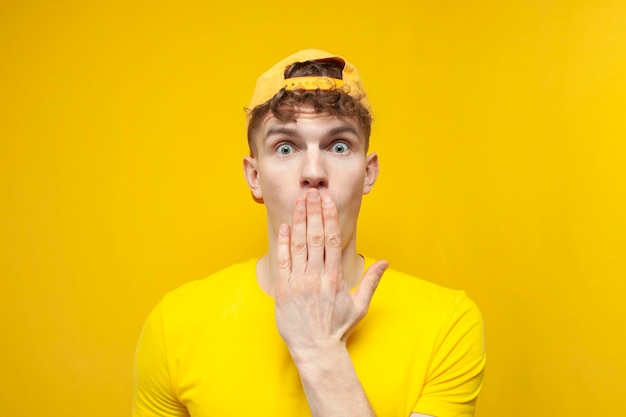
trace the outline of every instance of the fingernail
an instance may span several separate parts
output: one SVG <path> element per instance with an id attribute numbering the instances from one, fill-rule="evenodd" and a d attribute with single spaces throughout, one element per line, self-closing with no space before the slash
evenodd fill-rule
<path id="1" fill-rule="evenodd" d="M 322 198 L 322 203 L 323 205 L 329 207 L 327 206 L 332 206 L 332 198 L 330 196 L 326 195 Z"/>
<path id="2" fill-rule="evenodd" d="M 283 234 L 288 234 L 289 230 L 289 226 L 286 224 L 282 224 L 279 229 L 279 232 Z"/>
<path id="3" fill-rule="evenodd" d="M 303 199 L 298 199 L 296 202 L 297 207 L 300 208 L 306 208 L 306 201 Z"/>
<path id="4" fill-rule="evenodd" d="M 317 189 L 311 189 L 308 193 L 308 198 L 311 200 L 319 200 L 320 197 L 319 192 Z"/>

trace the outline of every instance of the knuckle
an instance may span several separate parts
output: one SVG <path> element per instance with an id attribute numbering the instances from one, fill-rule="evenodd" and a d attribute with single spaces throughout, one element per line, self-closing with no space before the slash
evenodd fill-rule
<path id="1" fill-rule="evenodd" d="M 337 234 L 326 235 L 326 244 L 328 247 L 335 248 L 341 247 L 342 239 L 341 241 L 341 236 Z"/>
<path id="2" fill-rule="evenodd" d="M 279 305 L 285 305 L 289 298 L 289 290 L 287 286 L 285 285 L 276 285 L 275 289 L 274 290 L 274 296 L 275 302 Z"/>
<path id="3" fill-rule="evenodd" d="M 307 249 L 307 242 L 305 241 L 294 241 L 292 244 L 292 248 L 293 252 L 299 254 L 306 253 Z"/>
<path id="4" fill-rule="evenodd" d="M 325 237 L 323 233 L 314 233 L 309 236 L 309 241 L 311 246 L 316 247 L 320 247 L 324 245 L 324 243 Z"/>
<path id="5" fill-rule="evenodd" d="M 337 210 L 333 207 L 325 207 L 323 211 L 324 218 L 329 219 L 334 219 L 338 218 L 338 214 Z"/>
<path id="6" fill-rule="evenodd" d="M 327 280 L 329 287 L 333 290 L 331 291 L 336 292 L 342 289 L 342 285 L 346 283 L 341 279 L 341 275 L 339 274 L 330 274 L 327 276 Z"/>
<path id="7" fill-rule="evenodd" d="M 287 270 L 291 269 L 291 263 L 290 259 L 286 258 L 282 258 L 284 259 L 278 259 L 278 268 L 281 269 L 287 269 Z"/>

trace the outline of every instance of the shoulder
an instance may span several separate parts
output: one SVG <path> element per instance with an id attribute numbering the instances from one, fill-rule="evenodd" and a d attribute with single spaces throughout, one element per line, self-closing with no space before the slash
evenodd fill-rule
<path id="1" fill-rule="evenodd" d="M 240 287 L 255 282 L 256 259 L 251 259 L 246 261 L 228 266 L 204 278 L 188 282 L 169 292 L 163 298 L 162 303 L 173 304 L 193 302 L 195 300 L 206 300 L 206 297 L 214 297 L 223 293 L 234 287 Z"/>
<path id="2" fill-rule="evenodd" d="M 386 321 L 392 320 L 392 317 L 399 317 L 408 327 L 414 327 L 422 332 L 427 329 L 440 334 L 444 329 L 475 327 L 483 329 L 483 320 L 479 308 L 463 290 L 451 289 L 397 270 L 389 268 L 385 273 L 373 298 L 370 312 L 381 317 L 386 317 Z M 366 257 L 366 265 L 373 263 L 372 259 Z"/>
<path id="3" fill-rule="evenodd" d="M 477 309 L 476 305 L 464 291 L 445 287 L 424 279 L 390 268 L 385 272 L 375 296 L 386 299 L 391 298 L 398 304 L 410 306 L 415 306 L 419 305 L 430 310 L 434 309 L 437 310 Z M 375 262 L 369 258 L 366 258 L 366 265 Z"/>
<path id="4" fill-rule="evenodd" d="M 164 320 L 171 325 L 191 325 L 205 317 L 220 315 L 224 310 L 230 310 L 235 306 L 241 305 L 243 300 L 247 298 L 263 301 L 256 279 L 256 259 L 249 260 L 229 266 L 204 278 L 188 282 L 165 294 L 155 309 L 158 309 Z"/>

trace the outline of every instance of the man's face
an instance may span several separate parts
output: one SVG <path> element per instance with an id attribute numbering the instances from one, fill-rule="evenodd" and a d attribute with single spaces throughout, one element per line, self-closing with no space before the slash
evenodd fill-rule
<path id="1" fill-rule="evenodd" d="M 303 107 L 296 121 L 284 122 L 277 119 L 270 113 L 252 136 L 257 150 L 254 157 L 246 157 L 244 161 L 245 174 L 255 200 L 265 202 L 270 230 L 276 235 L 281 223 L 291 224 L 295 202 L 298 197 L 304 197 L 308 188 L 317 188 L 322 195 L 330 195 L 337 207 L 344 245 L 354 237 L 362 195 L 370 191 L 374 184 L 378 171 L 378 160 L 375 154 L 365 155 L 365 140 L 357 119 L 339 117 L 323 113 L 317 113 L 310 108 Z"/>

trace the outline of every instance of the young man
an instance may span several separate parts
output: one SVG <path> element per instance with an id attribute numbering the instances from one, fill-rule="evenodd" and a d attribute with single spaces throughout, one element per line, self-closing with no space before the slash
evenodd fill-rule
<path id="1" fill-rule="evenodd" d="M 244 174 L 254 199 L 266 206 L 269 250 L 263 257 L 235 265 L 202 280 L 189 283 L 165 296 L 146 321 L 137 349 L 133 416 L 334 416 L 472 416 L 482 381 L 485 358 L 482 320 L 478 309 L 463 292 L 449 290 L 387 268 L 387 263 L 360 256 L 356 248 L 356 227 L 362 196 L 372 190 L 378 174 L 378 156 L 368 152 L 371 119 L 369 105 L 357 70 L 342 58 L 320 50 L 304 50 L 284 59 L 260 77 L 250 106 L 248 132 L 250 155 L 244 158 Z"/>

